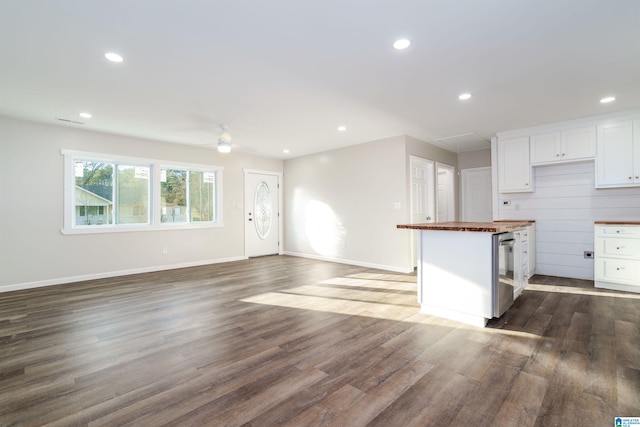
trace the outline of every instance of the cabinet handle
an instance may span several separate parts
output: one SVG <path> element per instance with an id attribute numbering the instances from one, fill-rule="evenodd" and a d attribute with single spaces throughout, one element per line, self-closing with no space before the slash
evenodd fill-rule
<path id="1" fill-rule="evenodd" d="M 565 153 L 562 153 L 562 156 L 565 156 Z"/>
<path id="2" fill-rule="evenodd" d="M 628 179 L 631 180 L 632 178 L 633 177 L 629 176 Z"/>
<path id="3" fill-rule="evenodd" d="M 559 157 L 560 155 L 561 154 L 556 154 L 556 157 Z"/>
<path id="4" fill-rule="evenodd" d="M 528 183 L 525 183 L 525 186 L 528 186 Z"/>
<path id="5" fill-rule="evenodd" d="M 616 247 L 617 250 L 624 249 L 623 245 L 622 247 Z"/>
<path id="6" fill-rule="evenodd" d="M 620 270 L 624 270 L 624 267 L 618 267 L 615 269 L 619 271 Z"/>
<path id="7" fill-rule="evenodd" d="M 616 233 L 620 233 L 620 230 L 616 230 Z"/>

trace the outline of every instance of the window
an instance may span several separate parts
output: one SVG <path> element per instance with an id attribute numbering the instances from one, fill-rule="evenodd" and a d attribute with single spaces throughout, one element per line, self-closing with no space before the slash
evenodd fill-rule
<path id="1" fill-rule="evenodd" d="M 164 229 L 168 226 L 192 228 L 218 226 L 222 225 L 221 211 L 222 171 L 221 167 L 186 164 L 167 166 L 158 161 L 143 159 L 125 158 L 62 150 L 65 157 L 65 212 L 63 233 L 68 234 L 99 232 Z"/>
<path id="2" fill-rule="evenodd" d="M 118 224 L 149 224 L 150 220 L 149 210 L 150 188 L 149 180 L 150 174 L 150 167 L 146 165 L 129 165 L 80 159 L 74 159 L 75 184 L 74 189 L 74 211 L 76 212 L 74 226 L 106 226 Z"/>
<path id="3" fill-rule="evenodd" d="M 216 173 L 202 171 L 167 168 L 162 168 L 161 173 L 161 223 L 186 223 L 209 222 L 215 221 L 216 215 L 215 191 Z"/>

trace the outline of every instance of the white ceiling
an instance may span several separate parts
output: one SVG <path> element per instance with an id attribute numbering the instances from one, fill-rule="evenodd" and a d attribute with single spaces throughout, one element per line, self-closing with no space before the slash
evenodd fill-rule
<path id="1" fill-rule="evenodd" d="M 119 0 L 0 0 L 0 114 L 48 123 L 187 144 L 214 144 L 219 134 L 218 124 L 227 123 L 236 149 L 268 157 L 286 158 L 403 134 L 444 145 L 455 152 L 490 146 L 487 141 L 497 132 L 640 107 L 640 0 Z M 402 36 L 413 40 L 406 51 L 394 51 L 391 43 Z M 109 63 L 103 56 L 106 51 L 118 52 L 125 58 L 122 64 Z M 461 92 L 471 92 L 474 97 L 464 103 L 456 99 Z M 611 104 L 599 104 L 599 99 L 610 94 L 618 98 Z M 82 121 L 84 125 L 63 124 L 55 118 Z M 90 120 L 77 117 L 82 110 L 94 114 Z M 347 126 L 347 132 L 337 132 L 338 125 Z"/>

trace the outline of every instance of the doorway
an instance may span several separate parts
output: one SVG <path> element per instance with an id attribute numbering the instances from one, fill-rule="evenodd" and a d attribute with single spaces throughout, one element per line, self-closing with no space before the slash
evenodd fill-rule
<path id="1" fill-rule="evenodd" d="M 442 163 L 436 163 L 437 206 L 437 215 L 436 217 L 438 222 L 451 221 L 456 221 L 455 192 L 455 169 L 453 166 Z"/>
<path id="2" fill-rule="evenodd" d="M 245 199 L 244 203 L 245 219 L 245 256 L 252 257 L 277 254 L 281 253 L 280 249 L 281 217 L 281 187 L 280 182 L 283 174 L 271 172 L 245 170 Z"/>
<path id="3" fill-rule="evenodd" d="M 461 172 L 461 191 L 462 195 L 461 199 L 462 203 L 461 208 L 462 220 L 474 222 L 489 222 L 493 220 L 492 203 L 492 188 L 491 167 L 479 167 L 475 168 L 463 169 Z"/>
<path id="4" fill-rule="evenodd" d="M 411 194 L 410 192 L 411 216 L 411 223 L 426 223 L 435 221 L 434 165 L 433 161 L 414 156 L 410 156 L 410 168 L 411 172 L 410 179 Z M 411 258 L 414 264 L 413 267 L 417 267 L 419 232 L 413 231 L 411 235 L 411 243 L 412 253 Z"/>

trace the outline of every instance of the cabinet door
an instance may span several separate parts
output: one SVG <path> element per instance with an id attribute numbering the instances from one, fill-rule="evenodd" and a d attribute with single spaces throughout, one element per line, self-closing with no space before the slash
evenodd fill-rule
<path id="1" fill-rule="evenodd" d="M 598 255 L 604 257 L 611 257 L 621 259 L 625 258 L 628 259 L 640 259 L 640 239 L 609 238 L 596 238 L 595 241 Z"/>
<path id="2" fill-rule="evenodd" d="M 640 282 L 638 279 L 640 276 L 640 261 L 634 260 L 627 260 L 604 258 L 598 258 L 595 263 L 595 280 L 628 285 L 640 286 Z"/>
<path id="3" fill-rule="evenodd" d="M 560 133 L 558 132 L 531 136 L 530 145 L 530 156 L 531 164 L 554 162 L 560 159 Z"/>
<path id="4" fill-rule="evenodd" d="M 636 184 L 640 184 L 640 120 L 633 120 L 633 147 L 634 169 L 634 181 Z"/>
<path id="5" fill-rule="evenodd" d="M 633 156 L 633 142 L 632 121 L 625 121 L 598 126 L 596 166 L 596 187 L 612 187 L 633 185 L 634 175 L 633 165 L 634 161 Z"/>
<path id="6" fill-rule="evenodd" d="M 529 192 L 533 191 L 532 177 L 530 162 L 529 137 L 521 137 L 523 138 L 505 139 L 498 139 L 498 166 L 499 192 Z"/>
<path id="7" fill-rule="evenodd" d="M 561 132 L 561 140 L 559 157 L 563 160 L 569 160 L 592 159 L 595 157 L 596 147 L 596 132 L 595 127 L 586 127 L 588 128 L 583 128 L 566 131 Z"/>
<path id="8" fill-rule="evenodd" d="M 529 279 L 535 272 L 536 264 L 536 247 L 535 224 L 531 224 L 527 229 L 528 241 L 528 275 Z"/>

